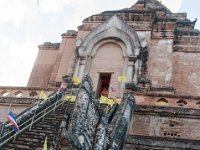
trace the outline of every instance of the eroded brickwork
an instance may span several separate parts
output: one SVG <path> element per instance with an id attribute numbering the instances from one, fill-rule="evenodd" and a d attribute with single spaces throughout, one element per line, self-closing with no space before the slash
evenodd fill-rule
<path id="1" fill-rule="evenodd" d="M 119 94 L 120 84 L 117 80 L 117 77 L 121 74 L 123 66 L 123 61 L 122 52 L 121 48 L 117 45 L 112 43 L 109 43 L 105 44 L 98 49 L 96 55 L 92 61 L 90 72 L 90 74 L 93 80 L 95 90 L 96 89 L 97 89 L 98 82 L 100 73 L 110 73 L 111 75 L 111 79 L 110 83 L 115 89 L 115 91 L 114 92 L 110 92 L 109 95 L 110 98 L 114 98 L 119 97 Z"/>
<path id="2" fill-rule="evenodd" d="M 190 21 L 187 17 L 187 13 L 173 13 L 159 2 L 155 0 L 146 0 L 148 1 L 141 0 L 131 7 L 126 9 L 115 11 L 106 11 L 102 13 L 91 16 L 83 20 L 83 24 L 78 27 L 78 32 L 69 30 L 67 33 L 62 34 L 62 41 L 59 48 L 54 45 L 56 44 L 48 44 L 40 46 L 40 50 L 31 74 L 28 86 L 55 86 L 55 82 L 62 82 L 62 76 L 69 74 L 73 74 L 75 70 L 78 55 L 77 50 L 91 32 L 107 21 L 114 15 L 120 18 L 132 28 L 136 31 L 141 41 L 145 39 L 147 43 L 146 49 L 148 53 L 148 57 L 147 66 L 145 71 L 146 75 L 142 77 L 150 81 L 153 88 L 174 87 L 177 94 L 185 94 L 198 95 L 200 94 L 198 88 L 200 85 L 197 78 L 199 74 L 199 61 L 198 63 L 200 36 L 199 38 L 200 31 L 194 28 L 196 21 Z M 193 83 L 195 79 L 197 82 Z M 142 46 L 143 42 L 141 42 Z"/>
<path id="3" fill-rule="evenodd" d="M 39 46 L 39 51 L 28 84 L 29 87 L 55 87 L 58 83 L 62 82 L 62 77 L 66 75 L 73 75 L 81 78 L 86 74 L 91 75 L 94 85 L 94 90 L 98 89 L 99 73 L 112 73 L 110 84 L 117 90 L 113 93 L 109 91 L 108 97 L 116 98 L 129 93 L 135 96 L 137 106 L 129 132 L 126 149 L 149 149 L 158 148 L 162 149 L 173 148 L 190 148 L 199 149 L 200 134 L 199 127 L 200 89 L 200 59 L 200 31 L 195 28 L 196 20 L 192 21 L 188 19 L 186 13 L 173 13 L 157 0 L 138 0 L 135 5 L 125 9 L 113 11 L 106 11 L 99 14 L 93 15 L 83 20 L 83 24 L 78 27 L 78 31 L 70 30 L 62 35 L 62 40 L 60 44 L 56 43 L 45 43 Z M 116 78 L 120 75 L 126 75 L 128 78 L 128 83 L 119 83 Z M 15 105 L 15 112 L 17 113 L 29 105 L 23 104 L 19 106 Z M 13 97 L 17 95 L 19 90 L 11 91 L 9 96 Z M 9 89 L 2 88 L 0 93 L 2 97 Z M 0 108 L 6 110 L 8 103 L 1 103 Z"/>

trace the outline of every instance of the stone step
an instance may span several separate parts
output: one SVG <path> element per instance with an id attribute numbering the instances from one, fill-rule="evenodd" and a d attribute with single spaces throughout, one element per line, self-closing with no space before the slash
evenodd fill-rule
<path id="1" fill-rule="evenodd" d="M 61 106 L 54 111 L 50 113 L 45 117 L 36 123 L 32 125 L 32 127 L 30 131 L 28 129 L 18 136 L 14 142 L 10 142 L 10 143 L 6 145 L 4 149 L 11 150 L 11 149 L 18 150 L 25 150 L 36 149 L 39 147 L 42 149 L 46 135 L 48 138 L 48 147 L 50 147 L 53 142 L 53 140 L 56 136 L 58 132 L 61 123 L 64 119 L 64 116 L 66 112 L 66 108 L 69 112 L 72 110 L 73 106 L 73 104 L 69 104 L 69 106 L 66 102 L 63 106 Z M 64 140 L 64 146 L 62 141 L 61 145 L 65 147 L 66 148 L 62 150 L 67 150 L 72 149 L 69 147 L 71 147 L 67 140 Z"/>
<path id="2" fill-rule="evenodd" d="M 36 135 L 32 134 L 31 135 L 32 138 L 35 139 L 42 139 L 46 137 L 43 135 L 42 135 L 34 134 Z M 30 135 L 30 134 L 24 134 L 20 136 L 20 137 L 24 139 L 25 138 L 29 137 Z"/>
<path id="3" fill-rule="evenodd" d="M 13 148 L 15 150 L 17 149 L 21 150 L 25 149 L 28 150 L 32 150 L 32 148 L 30 148 L 30 147 L 23 144 L 24 145 L 19 144 L 15 145 L 17 144 L 9 144 L 7 148 L 12 149 Z M 4 149 L 5 149 L 5 148 L 4 147 Z"/>

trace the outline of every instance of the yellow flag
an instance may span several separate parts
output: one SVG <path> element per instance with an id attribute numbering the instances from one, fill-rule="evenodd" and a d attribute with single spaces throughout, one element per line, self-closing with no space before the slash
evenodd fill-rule
<path id="1" fill-rule="evenodd" d="M 100 103 L 107 103 L 107 100 L 108 98 L 102 95 L 101 95 L 100 99 Z"/>
<path id="2" fill-rule="evenodd" d="M 127 77 L 125 76 L 118 76 L 118 81 L 121 82 L 127 82 Z"/>
<path id="3" fill-rule="evenodd" d="M 73 79 L 73 83 L 74 85 L 78 85 L 80 82 L 80 80 L 76 75 Z"/>
<path id="4" fill-rule="evenodd" d="M 47 150 L 47 136 L 45 139 L 43 150 Z"/>
<path id="5" fill-rule="evenodd" d="M 48 97 L 44 91 L 43 90 L 40 92 L 39 99 L 42 99 L 47 100 L 48 98 Z"/>
<path id="6" fill-rule="evenodd" d="M 75 102 L 76 100 L 76 96 L 71 95 L 73 96 L 67 95 L 64 97 L 64 100 L 72 102 Z"/>
<path id="7" fill-rule="evenodd" d="M 167 106 L 169 104 L 167 102 L 163 101 L 158 101 L 157 104 L 163 106 Z"/>
<path id="8" fill-rule="evenodd" d="M 114 100 L 112 99 L 110 99 L 102 95 L 101 95 L 100 99 L 100 103 L 102 103 L 110 105 L 112 108 L 113 104 L 115 104 Z"/>
<path id="9" fill-rule="evenodd" d="M 107 104 L 111 106 L 111 107 L 115 104 L 114 99 L 107 99 Z"/>

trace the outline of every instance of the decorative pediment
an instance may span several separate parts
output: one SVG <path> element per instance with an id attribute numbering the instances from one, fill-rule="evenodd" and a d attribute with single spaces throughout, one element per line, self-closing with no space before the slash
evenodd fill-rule
<path id="1" fill-rule="evenodd" d="M 79 55 L 82 56 L 91 56 L 95 54 L 93 51 L 94 47 L 100 42 L 104 41 L 105 40 L 110 40 L 114 39 L 119 41 L 123 43 L 125 46 L 125 52 L 123 52 L 123 55 L 126 56 L 130 57 L 131 56 L 136 57 L 139 55 L 141 48 L 141 46 L 145 47 L 146 46 L 143 42 L 142 46 L 138 36 L 138 35 L 131 26 L 130 26 L 121 19 L 116 16 L 113 16 L 113 17 L 89 33 L 83 41 L 78 50 Z"/>

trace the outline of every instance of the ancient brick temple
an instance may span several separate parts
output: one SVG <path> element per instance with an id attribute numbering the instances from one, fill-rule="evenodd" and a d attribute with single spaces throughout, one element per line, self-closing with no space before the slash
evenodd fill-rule
<path id="1" fill-rule="evenodd" d="M 187 13 L 173 13 L 157 0 L 138 0 L 134 5 L 129 8 L 113 11 L 106 11 L 99 14 L 93 15 L 83 20 L 82 25 L 78 26 L 78 31 L 69 30 L 61 35 L 62 39 L 61 43 L 56 43 L 46 42 L 39 46 L 39 51 L 31 74 L 26 88 L 19 88 L 1 87 L 1 107 L 5 109 L 5 105 L 12 100 L 16 103 L 23 101 L 15 106 L 25 108 L 32 105 L 31 101 L 37 100 L 40 89 L 44 89 L 50 92 L 54 90 L 62 81 L 66 75 L 78 76 L 81 80 L 87 74 L 91 75 L 94 85 L 94 89 L 97 93 L 98 98 L 103 91 L 110 98 L 119 99 L 123 97 L 123 94 L 130 93 L 135 96 L 137 106 L 135 110 L 127 139 L 126 149 L 200 149 L 200 63 L 200 31 L 195 28 L 196 20 L 192 21 L 187 18 Z M 128 78 L 128 82 L 118 82 L 117 78 L 122 75 Z M 110 90 L 111 85 L 115 90 Z"/>

